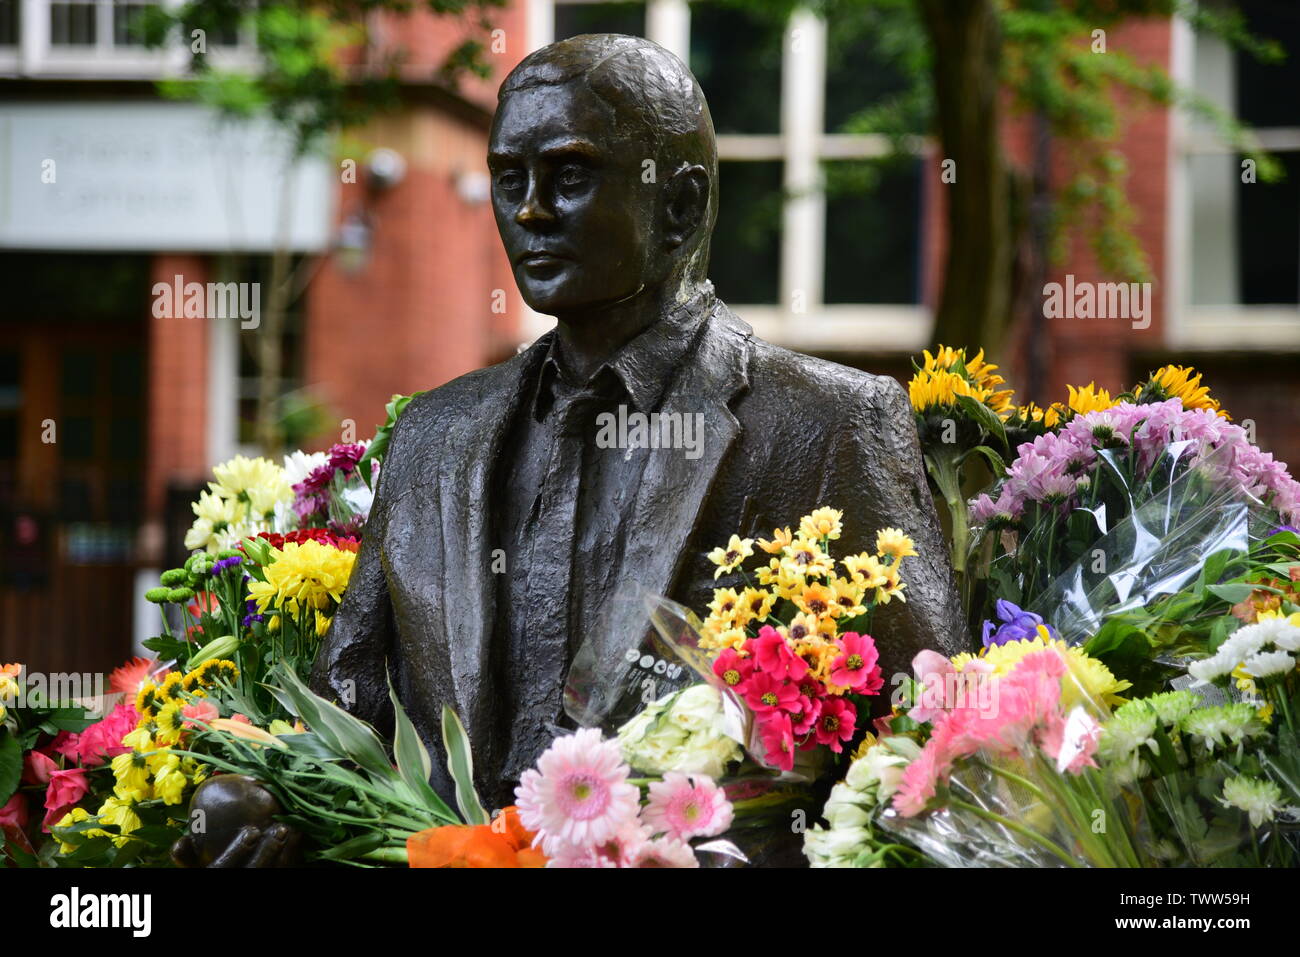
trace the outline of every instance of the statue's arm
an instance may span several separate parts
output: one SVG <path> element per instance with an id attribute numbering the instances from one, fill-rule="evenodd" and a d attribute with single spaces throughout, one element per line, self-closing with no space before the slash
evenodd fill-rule
<path id="1" fill-rule="evenodd" d="M 394 459 L 399 450 L 395 435 L 379 479 L 369 518 L 362 534 L 362 543 L 341 605 L 317 654 L 311 678 L 311 687 L 318 694 L 339 704 L 363 719 L 385 728 L 391 720 L 386 668 L 392 655 L 395 635 L 391 599 L 382 560 L 383 544 L 391 492 L 397 484 L 391 480 L 399 471 Z"/>
<path id="2" fill-rule="evenodd" d="M 912 411 L 905 391 L 893 378 L 875 377 L 857 393 L 857 401 L 826 466 L 835 490 L 823 500 L 844 503 L 846 531 L 858 540 L 854 547 L 874 551 L 875 534 L 881 527 L 897 527 L 913 538 L 919 555 L 902 560 L 905 603 L 894 602 L 878 609 L 873 626 L 887 683 L 897 671 L 910 671 L 910 661 L 917 651 L 928 648 L 947 654 L 968 650 L 969 642 L 952 573 L 947 541 L 942 531 L 927 482 Z"/>

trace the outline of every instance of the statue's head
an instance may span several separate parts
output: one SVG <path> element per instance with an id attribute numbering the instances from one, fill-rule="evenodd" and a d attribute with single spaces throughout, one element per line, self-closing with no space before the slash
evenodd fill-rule
<path id="1" fill-rule="evenodd" d="M 687 294 L 706 277 L 709 241 L 717 210 L 717 158 L 713 124 L 699 84 L 679 58 L 650 41 L 620 34 L 581 35 L 540 49 L 523 60 L 502 83 L 488 150 L 496 222 L 522 296 L 534 310 L 558 316 L 588 314 L 666 285 L 676 298 Z"/>

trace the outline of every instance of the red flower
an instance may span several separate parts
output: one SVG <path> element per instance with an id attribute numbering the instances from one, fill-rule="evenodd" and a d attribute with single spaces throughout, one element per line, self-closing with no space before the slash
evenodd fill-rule
<path id="1" fill-rule="evenodd" d="M 788 678 L 796 682 L 802 680 L 808 671 L 808 664 L 804 659 L 793 652 L 783 636 L 770 626 L 764 626 L 760 631 L 758 638 L 753 641 L 753 655 L 760 669 L 775 676 Z"/>
<path id="2" fill-rule="evenodd" d="M 760 723 L 760 732 L 767 762 L 774 767 L 788 771 L 792 769 L 795 749 L 790 719 L 787 714 L 777 711 L 764 715 Z"/>
<path id="3" fill-rule="evenodd" d="M 29 808 L 26 798 L 16 791 L 0 809 L 0 834 L 16 845 L 31 853 L 32 847 L 26 835 L 25 830 L 29 822 Z"/>
<path id="4" fill-rule="evenodd" d="M 765 672 L 755 672 L 746 683 L 745 700 L 753 711 L 760 714 L 776 710 L 790 711 L 796 709 L 800 698 L 798 686 L 785 681 Z"/>
<path id="5" fill-rule="evenodd" d="M 47 811 L 43 824 L 43 830 L 48 832 L 51 825 L 59 820 L 89 792 L 90 788 L 86 774 L 80 767 L 51 772 L 44 805 Z"/>
<path id="6" fill-rule="evenodd" d="M 877 664 L 878 652 L 872 637 L 850 632 L 841 636 L 837 642 L 843 653 L 832 662 L 831 682 L 837 686 L 846 687 L 857 694 L 876 695 L 883 686 L 883 677 Z"/>
<path id="7" fill-rule="evenodd" d="M 815 726 L 815 736 L 817 743 L 827 745 L 834 753 L 840 753 L 843 749 L 843 743 L 849 741 L 854 736 L 857 714 L 852 703 L 842 698 L 832 697 L 823 700 L 821 711 Z"/>
<path id="8" fill-rule="evenodd" d="M 745 683 L 754 672 L 754 662 L 752 657 L 742 657 L 735 649 L 727 648 L 713 662 L 713 671 L 724 684 L 741 694 L 745 691 Z"/>
<path id="9" fill-rule="evenodd" d="M 821 700 L 817 697 L 813 697 L 803 694 L 799 700 L 799 710 L 791 712 L 791 719 L 793 734 L 801 736 L 808 733 L 814 726 L 822 710 Z"/>
<path id="10" fill-rule="evenodd" d="M 45 754 L 38 751 L 31 751 L 25 757 L 21 780 L 26 783 L 44 785 L 48 784 L 52 773 L 58 770 L 58 764 Z"/>

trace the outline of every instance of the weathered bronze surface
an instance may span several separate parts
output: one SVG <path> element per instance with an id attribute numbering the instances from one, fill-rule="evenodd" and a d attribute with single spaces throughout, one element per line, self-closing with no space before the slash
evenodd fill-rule
<path id="1" fill-rule="evenodd" d="M 837 554 L 873 550 L 876 531 L 890 525 L 911 534 L 921 555 L 905 561 L 906 599 L 879 610 L 874 629 L 886 677 L 903 670 L 921 647 L 954 653 L 967 645 L 945 547 L 925 480 L 908 398 L 897 382 L 766 344 L 714 296 L 705 271 L 719 192 L 713 124 L 699 86 L 681 61 L 647 40 L 590 34 L 551 45 L 525 59 L 503 84 L 490 142 L 493 208 L 520 291 L 532 309 L 558 317 L 557 329 L 509 361 L 471 373 L 414 399 L 396 425 L 351 584 L 315 663 L 313 689 L 384 728 L 389 726 L 388 675 L 435 759 L 433 785 L 451 799 L 438 731 L 444 703 L 457 709 L 473 744 L 477 787 L 490 808 L 513 803 L 513 783 L 550 739 L 559 721 L 564 671 L 583 638 L 616 656 L 645 621 L 614 614 L 635 604 L 611 600 L 633 584 L 702 610 L 716 585 L 742 585 L 739 574 L 717 579 L 705 553 L 734 534 L 765 537 L 820 505 L 841 508 L 846 532 Z M 697 448 L 602 448 L 592 427 L 573 429 L 565 417 L 570 400 L 605 409 L 648 410 L 702 425 Z"/>
<path id="2" fill-rule="evenodd" d="M 559 715 L 564 665 L 621 588 L 634 582 L 700 610 L 717 582 L 705 553 L 734 533 L 767 536 L 821 504 L 844 509 L 845 538 L 835 544 L 840 555 L 872 548 L 877 530 L 893 525 L 914 537 L 921 557 L 906 560 L 907 601 L 881 608 L 874 628 L 886 676 L 902 670 L 922 646 L 953 653 L 966 646 L 958 605 L 905 394 L 897 382 L 769 345 L 713 296 L 705 272 L 718 195 L 716 148 L 708 109 L 695 79 L 678 59 L 649 41 L 617 35 L 586 35 L 554 44 L 525 59 L 503 84 L 489 151 L 494 215 L 523 297 L 534 310 L 558 317 L 557 329 L 507 362 L 470 373 L 412 401 L 395 430 L 352 582 L 315 664 L 314 689 L 384 726 L 389 672 L 420 733 L 436 752 L 441 706 L 454 706 L 473 741 L 478 787 L 493 807 L 512 802 L 512 776 L 544 746 Z M 678 448 L 629 451 L 595 447 L 590 429 L 578 446 L 546 430 L 547 406 L 536 402 L 550 360 L 560 381 L 580 390 L 608 381 L 633 400 L 656 391 L 638 378 L 661 350 L 675 350 L 667 369 L 649 376 L 660 388 L 655 411 L 702 417 L 702 440 L 694 458 Z M 587 493 L 601 455 L 637 460 L 617 475 L 616 493 Z M 525 553 L 512 553 L 498 517 L 507 510 L 527 513 Z M 640 622 L 614 622 L 593 636 L 615 652 Z M 688 344 L 648 335 L 671 316 L 692 338 Z M 557 460 L 577 447 L 584 458 L 561 483 Z M 521 491 L 503 477 L 528 469 L 536 481 Z M 573 533 L 556 536 L 555 508 L 572 517 Z M 573 541 L 602 543 L 598 562 L 580 545 L 570 564 Z M 450 781 L 438 761 L 433 784 L 449 795 Z M 522 675 L 533 694 L 508 694 Z M 526 593 L 502 584 L 502 575 L 527 584 Z M 522 593 L 530 599 L 502 610 L 498 604 Z M 636 362 L 615 366 L 629 348 L 638 349 Z"/>

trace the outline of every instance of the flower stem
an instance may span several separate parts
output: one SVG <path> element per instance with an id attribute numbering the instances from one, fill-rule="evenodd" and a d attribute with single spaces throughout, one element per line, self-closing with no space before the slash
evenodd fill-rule
<path id="1" fill-rule="evenodd" d="M 950 796 L 949 801 L 950 805 L 970 812 L 985 819 L 999 824 L 1037 844 L 1063 861 L 1068 867 L 1079 867 L 1078 863 L 1065 851 L 1048 839 L 1011 819 Z"/>

